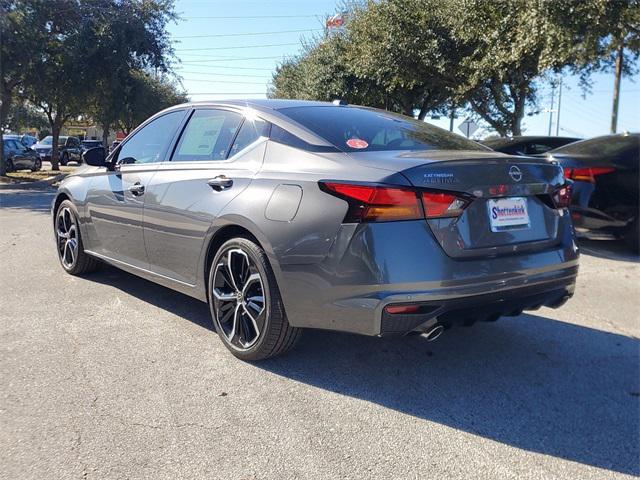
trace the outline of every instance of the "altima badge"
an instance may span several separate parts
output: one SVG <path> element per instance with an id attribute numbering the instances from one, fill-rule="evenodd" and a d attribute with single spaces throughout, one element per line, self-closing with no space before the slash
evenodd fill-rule
<path id="1" fill-rule="evenodd" d="M 523 176 L 522 172 L 519 167 L 518 167 L 514 165 L 510 167 L 509 171 L 509 175 L 515 182 L 519 182 L 522 178 Z"/>

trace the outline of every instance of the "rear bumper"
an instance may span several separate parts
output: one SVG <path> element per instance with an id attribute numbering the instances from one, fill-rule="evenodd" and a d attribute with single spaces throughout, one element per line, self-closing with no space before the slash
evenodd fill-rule
<path id="1" fill-rule="evenodd" d="M 298 327 L 329 329 L 371 335 L 403 334 L 435 319 L 448 324 L 472 321 L 468 308 L 482 313 L 472 319 L 487 319 L 541 306 L 556 306 L 573 294 L 578 268 L 578 254 L 569 219 L 565 218 L 560 226 L 558 241 L 554 246 L 540 250 L 490 257 L 456 259 L 448 256 L 434 238 L 425 222 L 414 221 L 343 226 L 328 255 L 322 262 L 310 265 L 281 265 L 279 283 L 289 322 Z M 397 325 L 390 324 L 384 309 L 388 304 L 423 304 L 430 309 L 421 318 L 401 319 L 396 315 Z"/>
<path id="2" fill-rule="evenodd" d="M 390 314 L 383 309 L 381 316 L 380 335 L 384 336 L 403 335 L 412 331 L 424 331 L 436 324 L 441 324 L 446 328 L 456 325 L 463 325 L 468 326 L 478 321 L 494 321 L 503 316 L 516 316 L 527 310 L 536 310 L 543 306 L 558 308 L 574 295 L 575 283 L 549 282 L 540 285 L 481 295 L 441 300 L 432 300 L 420 304 L 420 312 L 413 314 Z"/>

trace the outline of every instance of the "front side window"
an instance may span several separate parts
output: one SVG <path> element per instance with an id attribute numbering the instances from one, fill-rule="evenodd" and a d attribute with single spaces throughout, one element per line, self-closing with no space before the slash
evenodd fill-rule
<path id="1" fill-rule="evenodd" d="M 118 162 L 122 164 L 135 164 L 159 162 L 164 160 L 162 156 L 168 146 L 185 114 L 185 110 L 178 110 L 166 114 L 153 120 L 136 133 L 123 144 L 118 154 Z"/>
<path id="2" fill-rule="evenodd" d="M 172 159 L 174 161 L 206 161 L 225 160 L 231 144 L 242 121 L 242 116 L 237 113 L 223 110 L 209 109 L 195 110 L 181 137 Z"/>
<path id="3" fill-rule="evenodd" d="M 487 151 L 486 147 L 445 130 L 411 118 L 382 111 L 355 107 L 327 106 L 286 107 L 278 111 L 307 128 L 345 152 L 369 151 L 416 150 L 474 150 Z"/>

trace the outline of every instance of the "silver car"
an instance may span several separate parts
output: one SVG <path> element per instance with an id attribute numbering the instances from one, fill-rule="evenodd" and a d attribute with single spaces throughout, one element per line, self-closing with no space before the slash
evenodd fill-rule
<path id="1" fill-rule="evenodd" d="M 105 262 L 208 303 L 218 336 L 236 357 L 254 361 L 283 353 L 293 347 L 306 327 L 382 336 L 420 332 L 433 339 L 450 326 L 498 319 L 542 306 L 560 307 L 573 293 L 578 267 L 578 254 L 567 206 L 571 194 L 560 167 L 553 161 L 500 154 L 451 133 L 410 118 L 368 108 L 307 101 L 255 100 L 182 104 L 159 113 L 144 123 L 105 158 L 103 148 L 86 151 L 86 166 L 63 180 L 52 206 L 57 249 L 62 267 L 71 274 L 85 274 Z"/>

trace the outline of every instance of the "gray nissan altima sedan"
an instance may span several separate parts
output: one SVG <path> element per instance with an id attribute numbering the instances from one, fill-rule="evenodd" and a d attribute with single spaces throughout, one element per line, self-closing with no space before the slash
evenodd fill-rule
<path id="1" fill-rule="evenodd" d="M 85 274 L 105 262 L 207 302 L 219 337 L 233 354 L 244 360 L 257 360 L 280 354 L 292 348 L 306 327 L 384 336 L 420 332 L 433 339 L 452 325 L 488 321 L 544 306 L 558 307 L 573 295 L 579 260 L 569 213 L 570 187 L 556 161 L 499 154 L 451 133 L 410 118 L 370 108 L 307 101 L 253 100 L 182 104 L 163 111 L 143 123 L 105 159 L 104 149 L 92 149 L 84 154 L 87 165 L 63 181 L 51 208 L 59 261 L 69 274 Z"/>

